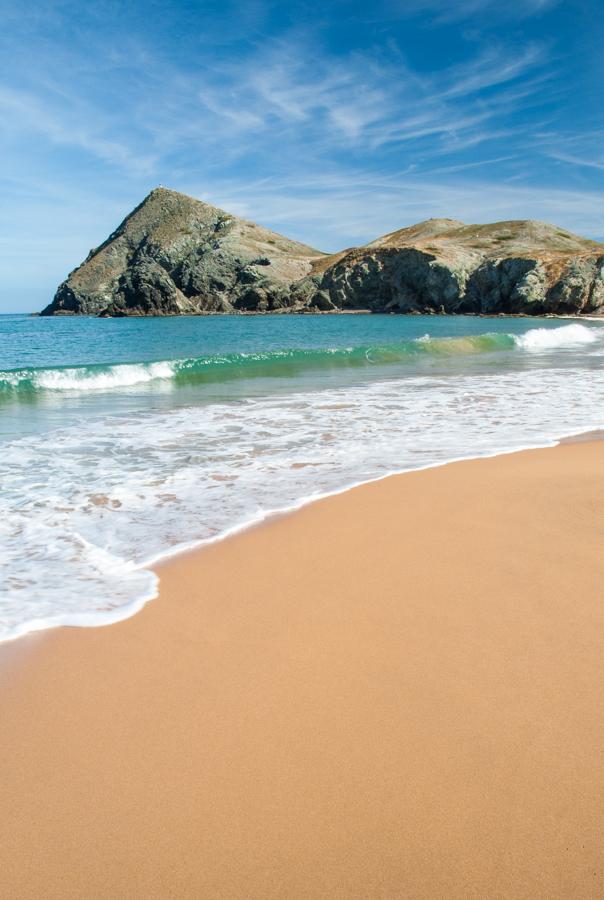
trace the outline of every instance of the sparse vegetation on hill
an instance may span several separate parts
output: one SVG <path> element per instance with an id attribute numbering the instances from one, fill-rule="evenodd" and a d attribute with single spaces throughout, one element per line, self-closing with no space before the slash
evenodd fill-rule
<path id="1" fill-rule="evenodd" d="M 100 247 L 61 284 L 53 301 L 41 314 L 134 315 L 167 315 L 250 312 L 305 312 L 368 309 L 375 312 L 421 313 L 600 314 L 604 309 L 604 245 L 542 222 L 527 219 L 472 226 L 453 219 L 431 219 L 385 235 L 364 246 L 328 255 L 176 191 L 160 188 L 153 190 Z"/>

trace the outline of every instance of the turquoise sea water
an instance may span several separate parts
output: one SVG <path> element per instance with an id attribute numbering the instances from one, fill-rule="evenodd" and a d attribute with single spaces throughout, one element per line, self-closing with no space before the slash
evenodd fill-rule
<path id="1" fill-rule="evenodd" d="M 130 319 L 0 317 L 0 636 L 5 638 L 58 623 L 99 624 L 129 615 L 156 592 L 156 577 L 144 566 L 161 556 L 190 545 L 216 539 L 275 510 L 294 507 L 313 497 L 392 472 L 528 446 L 541 446 L 564 434 L 601 427 L 604 392 L 604 323 L 510 318 L 361 316 L 341 315 Z"/>

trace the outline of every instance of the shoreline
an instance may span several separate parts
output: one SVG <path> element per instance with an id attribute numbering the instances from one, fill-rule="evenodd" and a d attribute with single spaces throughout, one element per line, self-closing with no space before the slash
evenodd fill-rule
<path id="1" fill-rule="evenodd" d="M 456 457 L 412 469 L 396 470 L 358 482 L 353 482 L 335 490 L 304 496 L 291 506 L 263 511 L 255 518 L 235 524 L 224 532 L 210 539 L 203 539 L 184 542 L 134 566 L 138 570 L 147 570 L 156 577 L 154 592 L 124 605 L 106 610 L 66 615 L 21 626 L 8 636 L 0 638 L 0 656 L 4 646 L 30 636 L 61 628 L 103 628 L 126 621 L 141 612 L 146 605 L 159 597 L 159 580 L 155 570 L 174 559 L 195 553 L 281 518 L 294 514 L 310 505 L 387 479 L 457 464 L 541 449 L 550 449 L 569 443 L 604 440 L 604 429 L 595 429 L 591 427 L 544 440 L 538 444 L 522 445 L 477 456 Z"/>
<path id="2" fill-rule="evenodd" d="M 495 319 L 507 318 L 535 320 L 544 319 L 563 319 L 595 321 L 604 321 L 604 313 L 599 315 L 576 313 L 542 313 L 533 315 L 526 313 L 446 313 L 434 311 L 424 312 L 397 312 L 375 311 L 369 308 L 363 309 L 335 309 L 331 310 L 305 309 L 296 310 L 288 309 L 264 311 L 260 310 L 241 310 L 227 313 L 223 312 L 207 311 L 195 313 L 148 315 L 130 313 L 123 315 L 93 314 L 69 312 L 61 310 L 46 314 L 40 312 L 20 313 L 9 313 L 5 315 L 23 315 L 35 318 L 90 318 L 95 319 L 166 318 L 250 317 L 283 316 L 328 316 L 351 315 L 377 315 L 417 317 L 421 316 L 458 318 L 463 317 Z"/>
<path id="3" fill-rule="evenodd" d="M 0 742 L 6 769 L 0 851 L 5 888 L 14 898 L 100 896 L 199 896 L 262 900 L 286 896 L 349 898 L 411 896 L 419 898 L 588 898 L 601 892 L 604 857 L 597 835 L 604 829 L 604 721 L 599 698 L 604 669 L 604 610 L 601 606 L 602 442 L 584 440 L 389 476 L 325 499 L 159 566 L 160 598 L 114 628 L 58 629 L 6 645 L 0 682 L 5 723 Z"/>

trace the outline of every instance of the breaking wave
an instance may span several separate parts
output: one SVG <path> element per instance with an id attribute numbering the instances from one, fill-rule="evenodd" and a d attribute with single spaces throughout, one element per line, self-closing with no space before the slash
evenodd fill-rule
<path id="1" fill-rule="evenodd" d="M 221 382 L 237 378 L 258 377 L 281 377 L 299 374 L 306 370 L 337 367 L 357 367 L 402 363 L 419 360 L 423 357 L 442 358 L 517 350 L 530 351 L 544 351 L 590 343 L 598 340 L 597 329 L 574 323 L 556 328 L 537 328 L 528 330 L 525 334 L 489 333 L 462 337 L 434 338 L 428 335 L 412 340 L 378 346 L 360 346 L 343 348 L 287 349 L 248 353 L 237 353 L 203 356 L 185 359 L 121 364 L 97 364 L 78 367 L 25 368 L 0 371 L 0 395 L 49 391 L 108 391 L 135 386 L 158 380 L 171 380 L 177 383 Z"/>
<path id="2" fill-rule="evenodd" d="M 523 335 L 516 336 L 515 340 L 518 347 L 525 350 L 545 350 L 562 348 L 566 346 L 573 347 L 583 344 L 589 344 L 595 342 L 598 337 L 596 329 L 575 323 L 553 329 L 543 328 L 530 329 Z"/>
<path id="3" fill-rule="evenodd" d="M 96 626 L 126 618 L 158 593 L 154 562 L 175 552 L 219 540 L 278 511 L 292 510 L 319 497 L 397 472 L 415 470 L 460 459 L 552 444 L 560 436 L 604 427 L 604 332 L 597 323 L 553 322 L 478 323 L 523 332 L 454 337 L 417 336 L 423 328 L 450 328 L 449 322 L 379 321 L 377 330 L 367 320 L 343 321 L 327 339 L 341 342 L 339 349 L 269 349 L 291 339 L 291 331 L 256 331 L 264 352 L 217 354 L 217 341 L 187 328 L 187 342 L 167 344 L 178 359 L 149 362 L 137 360 L 140 344 L 158 347 L 156 325 L 113 332 L 102 346 L 111 346 L 131 363 L 9 369 L 0 362 L 0 401 L 7 400 L 0 449 L 0 641 L 60 624 Z M 53 356 L 59 359 L 91 359 L 80 331 L 72 332 Z M 40 363 L 49 358 L 44 342 L 53 339 L 44 322 L 44 332 L 32 329 L 28 356 L 11 356 Z M 241 382 L 236 390 L 204 389 L 208 383 L 253 376 L 271 376 L 271 381 Z M 249 339 L 236 326 L 219 337 L 232 343 Z M 405 326 L 398 341 L 390 340 L 394 328 Z M 180 384 L 198 385 L 200 390 L 173 390 Z M 11 409 L 11 397 L 22 399 L 22 409 Z M 460 318 L 454 328 L 471 330 Z M 350 379 L 347 366 L 361 366 Z"/>

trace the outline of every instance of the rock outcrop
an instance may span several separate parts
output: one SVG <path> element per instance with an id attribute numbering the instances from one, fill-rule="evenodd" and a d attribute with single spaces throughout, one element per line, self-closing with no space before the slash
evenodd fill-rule
<path id="1" fill-rule="evenodd" d="M 363 310 L 400 313 L 545 314 L 604 314 L 604 245 L 537 221 L 511 221 L 471 226 L 452 219 L 433 219 L 386 235 L 365 246 L 328 255 L 174 191 L 158 188 L 68 277 L 42 315 L 75 314 L 119 316 L 262 312 L 330 312 Z"/>
<path id="2" fill-rule="evenodd" d="M 534 221 L 511 221 L 485 225 L 466 225 L 455 220 L 435 219 L 389 234 L 363 247 L 314 263 L 314 271 L 306 280 L 316 285 L 308 303 L 323 309 L 348 309 L 367 308 L 374 312 L 474 314 L 598 314 L 604 312 L 604 245 L 578 237 L 554 226 Z"/>
<path id="3" fill-rule="evenodd" d="M 188 196 L 163 188 L 152 191 L 101 246 L 91 251 L 85 262 L 72 272 L 59 287 L 52 302 L 41 315 L 75 314 L 121 316 L 128 315 L 166 315 L 239 312 L 248 310 L 271 311 L 288 305 L 291 284 L 300 280 L 312 270 L 312 261 L 324 254 Z"/>

